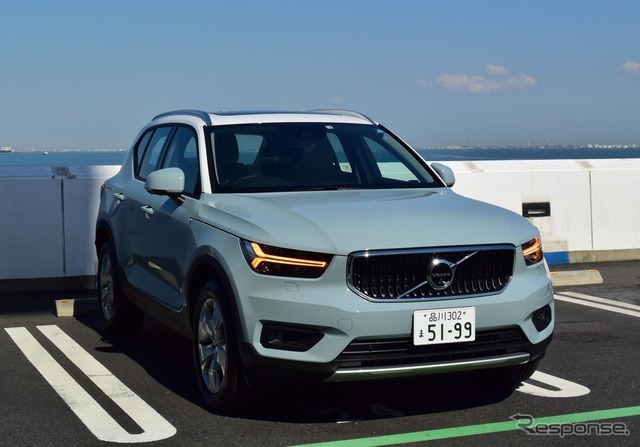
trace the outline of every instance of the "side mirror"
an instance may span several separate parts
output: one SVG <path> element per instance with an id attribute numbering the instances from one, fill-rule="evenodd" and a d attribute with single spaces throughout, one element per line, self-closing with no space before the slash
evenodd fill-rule
<path id="1" fill-rule="evenodd" d="M 449 167 L 443 164 L 439 163 L 432 163 L 431 166 L 436 172 L 442 180 L 443 180 L 447 187 L 452 187 L 455 183 L 455 176 L 453 170 Z"/>
<path id="2" fill-rule="evenodd" d="M 175 167 L 155 171 L 149 174 L 145 182 L 145 188 L 150 194 L 159 195 L 166 195 L 174 197 L 182 194 L 184 190 L 185 178 L 183 171 Z"/>

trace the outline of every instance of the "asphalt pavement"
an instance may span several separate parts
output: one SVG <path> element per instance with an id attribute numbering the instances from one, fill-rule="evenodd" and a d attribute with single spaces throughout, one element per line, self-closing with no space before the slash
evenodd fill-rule
<path id="1" fill-rule="evenodd" d="M 96 311 L 86 306 L 71 317 L 57 317 L 55 299 L 87 299 L 94 294 L 88 291 L 43 292 L 24 294 L 0 294 L 0 429 L 3 446 L 98 446 L 138 443 L 152 446 L 249 445 L 274 446 L 309 446 L 440 445 L 445 446 L 520 445 L 637 445 L 640 440 L 640 386 L 637 379 L 640 362 L 640 261 L 595 264 L 551 266 L 552 272 L 596 270 L 602 278 L 601 284 L 556 286 L 556 327 L 553 341 L 536 375 L 517 389 L 499 390 L 482 387 L 469 373 L 396 381 L 309 385 L 282 385 L 256 390 L 247 411 L 234 417 L 214 415 L 202 407 L 193 375 L 189 342 L 148 318 L 138 333 L 128 338 L 109 336 L 101 330 Z"/>

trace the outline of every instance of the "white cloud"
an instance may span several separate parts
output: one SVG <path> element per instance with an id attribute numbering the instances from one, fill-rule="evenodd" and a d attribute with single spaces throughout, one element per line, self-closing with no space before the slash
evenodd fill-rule
<path id="1" fill-rule="evenodd" d="M 497 90 L 500 88 L 499 82 L 490 80 L 482 76 L 473 76 L 461 74 L 442 74 L 437 80 L 438 85 L 446 89 L 463 91 L 467 91 L 473 93 L 486 93 Z"/>
<path id="2" fill-rule="evenodd" d="M 529 75 L 523 74 L 515 76 L 510 76 L 507 80 L 505 84 L 508 88 L 515 89 L 521 89 L 531 87 L 537 85 L 537 80 L 533 77 Z"/>
<path id="3" fill-rule="evenodd" d="M 509 74 L 508 70 L 504 67 L 495 65 L 488 64 L 484 66 L 484 71 L 487 73 L 495 75 L 499 75 L 503 74 L 507 75 Z"/>
<path id="4" fill-rule="evenodd" d="M 537 85 L 537 80 L 532 76 L 525 74 L 512 75 L 505 67 L 489 64 L 484 66 L 484 71 L 488 76 L 479 75 L 457 74 L 444 74 L 438 77 L 437 84 L 441 87 L 445 89 L 470 92 L 471 93 L 488 93 L 497 91 L 529 88 Z"/>
<path id="5" fill-rule="evenodd" d="M 344 101 L 344 99 L 340 97 L 334 97 L 333 99 L 332 97 L 332 102 L 336 104 L 342 104 Z"/>
<path id="6" fill-rule="evenodd" d="M 421 89 L 427 89 L 431 87 L 432 87 L 433 83 L 431 81 L 424 79 L 419 79 L 417 83 L 418 87 Z"/>
<path id="7" fill-rule="evenodd" d="M 628 73 L 640 75 L 640 63 L 636 62 L 628 61 L 620 67 L 619 68 L 620 70 Z"/>

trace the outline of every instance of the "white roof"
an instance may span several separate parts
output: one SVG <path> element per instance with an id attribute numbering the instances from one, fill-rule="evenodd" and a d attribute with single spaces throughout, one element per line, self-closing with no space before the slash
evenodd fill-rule
<path id="1" fill-rule="evenodd" d="M 273 111 L 221 112 L 210 113 L 196 110 L 178 110 L 157 115 L 153 120 L 170 117 L 175 118 L 181 116 L 198 117 L 204 121 L 209 125 L 221 125 L 263 123 L 292 122 L 322 122 L 339 123 L 362 124 L 374 124 L 374 122 L 365 116 L 356 112 L 337 110 L 324 110 L 293 112 L 290 111 L 284 112 Z"/>

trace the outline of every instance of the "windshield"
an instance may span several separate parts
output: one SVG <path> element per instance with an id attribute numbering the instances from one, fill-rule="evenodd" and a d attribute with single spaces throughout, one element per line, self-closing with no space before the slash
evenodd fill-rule
<path id="1" fill-rule="evenodd" d="M 218 192 L 242 192 L 346 189 L 439 187 L 443 186 L 420 158 L 383 129 L 374 125 L 310 123 L 268 123 L 243 125 L 208 127 L 212 186 L 212 190 Z"/>

